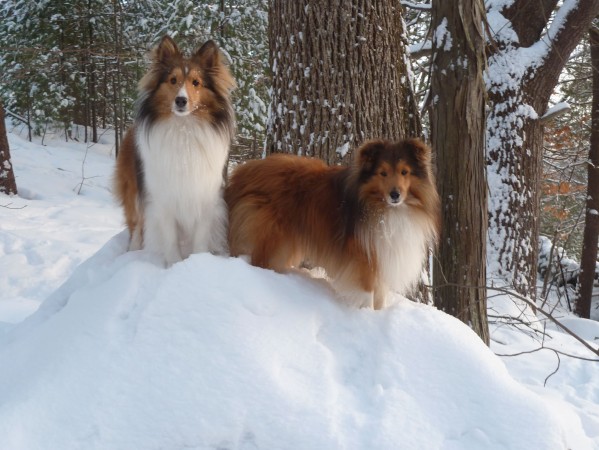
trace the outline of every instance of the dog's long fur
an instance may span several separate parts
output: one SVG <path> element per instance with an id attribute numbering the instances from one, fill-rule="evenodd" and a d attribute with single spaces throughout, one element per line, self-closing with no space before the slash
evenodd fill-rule
<path id="1" fill-rule="evenodd" d="M 284 272 L 303 263 L 323 267 L 339 294 L 360 306 L 383 307 L 389 289 L 405 294 L 418 281 L 429 248 L 439 234 L 439 200 L 431 168 L 431 150 L 419 140 L 413 139 L 396 143 L 380 140 L 367 142 L 360 148 L 352 167 L 330 166 L 319 160 L 287 155 L 274 155 L 262 160 L 251 161 L 239 167 L 233 172 L 225 192 L 225 198 L 229 207 L 229 245 L 232 256 L 250 254 L 252 265 Z"/>
<path id="2" fill-rule="evenodd" d="M 224 170 L 235 125 L 230 93 L 236 83 L 223 62 L 221 53 L 213 41 L 208 41 L 194 54 L 188 58 L 183 55 L 170 37 L 165 36 L 153 51 L 150 69 L 140 82 L 136 117 L 133 125 L 124 138 L 117 160 L 115 179 L 115 193 L 123 207 L 130 236 L 130 250 L 146 248 L 161 255 L 169 266 L 193 253 L 207 251 L 222 253 L 226 251 L 227 211 L 222 195 Z"/>

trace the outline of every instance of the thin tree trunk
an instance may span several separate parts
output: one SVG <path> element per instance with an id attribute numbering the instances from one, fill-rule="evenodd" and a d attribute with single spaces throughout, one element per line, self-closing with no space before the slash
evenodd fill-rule
<path id="1" fill-rule="evenodd" d="M 88 72 L 89 76 L 88 80 L 89 94 L 89 116 L 90 116 L 92 132 L 91 141 L 97 144 L 98 140 L 97 106 L 97 82 L 96 67 L 94 63 L 94 58 L 92 51 L 94 44 L 94 34 L 93 21 L 91 20 L 92 4 L 91 0 L 88 3 L 88 13 L 90 17 L 88 20 L 88 34 L 89 39 L 87 51 L 88 53 Z"/>
<path id="2" fill-rule="evenodd" d="M 399 2 L 389 0 L 373 2 L 366 0 L 333 0 L 329 3 L 318 0 L 271 0 L 269 13 L 270 61 L 273 75 L 272 98 L 269 114 L 266 153 L 283 152 L 319 157 L 330 164 L 349 161 L 352 150 L 369 138 L 397 139 L 420 135 L 421 129 L 419 117 L 408 74 L 404 36 L 404 25 Z"/>
<path id="3" fill-rule="evenodd" d="M 599 68 L 599 29 L 595 27 L 589 29 L 591 53 L 591 65 L 593 70 L 592 120 L 591 139 L 589 153 L 589 162 L 587 166 L 588 180 L 585 223 L 581 261 L 581 271 L 579 280 L 578 295 L 575 310 L 576 314 L 584 318 L 590 318 L 592 294 L 597 261 L 597 249 L 599 234 Z"/>
<path id="4" fill-rule="evenodd" d="M 13 166 L 12 167 L 10 152 L 5 123 L 5 114 L 3 105 L 0 102 L 0 193 L 15 195 L 17 194 L 17 189 Z"/>
<path id="5" fill-rule="evenodd" d="M 436 152 L 438 172 L 438 187 L 443 207 L 441 235 L 439 241 L 438 258 L 434 259 L 433 268 L 434 302 L 437 307 L 470 325 L 485 343 L 490 343 L 486 307 L 486 234 L 488 221 L 485 170 L 485 89 L 483 73 L 485 67 L 484 40 L 482 27 L 485 11 L 482 0 L 458 0 L 454 2 L 435 0 L 433 4 L 433 28 L 436 38 L 433 43 L 433 61 L 431 83 L 431 95 L 432 101 L 430 112 L 432 145 Z"/>
<path id="6" fill-rule="evenodd" d="M 115 37 L 114 45 L 115 57 L 115 66 L 113 74 L 114 125 L 115 133 L 115 157 L 117 157 L 122 139 L 121 122 L 122 118 L 121 111 L 121 86 L 120 59 L 121 47 L 119 38 L 120 34 L 119 19 L 117 13 L 120 7 L 119 0 L 113 0 L 114 13 L 113 22 Z"/>

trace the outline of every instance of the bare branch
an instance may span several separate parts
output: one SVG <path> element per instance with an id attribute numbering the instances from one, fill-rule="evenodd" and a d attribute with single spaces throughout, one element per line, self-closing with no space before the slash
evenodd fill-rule
<path id="1" fill-rule="evenodd" d="M 519 294 L 512 290 L 495 286 L 466 286 L 453 283 L 446 283 L 446 285 L 434 286 L 427 286 L 434 290 L 438 290 L 446 286 L 458 287 L 466 289 L 485 289 L 492 290 L 503 293 L 522 301 L 532 308 L 536 312 L 540 313 L 581 344 L 595 355 L 599 356 L 599 349 L 596 349 L 554 317 L 551 313 L 547 312 L 540 308 L 533 302 L 529 299 Z"/>

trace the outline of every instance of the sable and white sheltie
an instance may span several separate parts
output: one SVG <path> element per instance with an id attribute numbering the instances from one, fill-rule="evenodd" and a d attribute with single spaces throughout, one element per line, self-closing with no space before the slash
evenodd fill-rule
<path id="1" fill-rule="evenodd" d="M 218 253 L 226 252 L 227 209 L 223 199 L 223 174 L 235 125 L 230 92 L 236 85 L 214 41 L 208 41 L 190 57 L 185 57 L 171 38 L 166 35 L 153 51 L 150 69 L 140 82 L 136 117 L 133 125 L 126 135 L 117 159 L 115 181 L 116 196 L 123 206 L 130 235 L 130 249 L 135 250 L 143 247 L 161 255 L 169 266 L 193 253 L 208 251 Z"/>
<path id="2" fill-rule="evenodd" d="M 324 268 L 338 293 L 345 299 L 359 306 L 382 308 L 389 290 L 406 294 L 419 279 L 429 248 L 437 238 L 440 221 L 439 199 L 432 172 L 430 149 L 416 138 L 395 143 L 382 140 L 369 141 L 359 148 L 352 167 L 328 166 L 320 160 L 288 155 L 274 155 L 262 160 L 255 160 L 238 167 L 230 178 L 225 194 L 229 210 L 229 245 L 232 256 L 250 255 L 252 265 L 284 272 L 303 263 Z"/>

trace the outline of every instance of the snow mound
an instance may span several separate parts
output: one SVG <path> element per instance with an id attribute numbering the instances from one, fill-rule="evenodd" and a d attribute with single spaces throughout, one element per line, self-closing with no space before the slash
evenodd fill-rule
<path id="1" fill-rule="evenodd" d="M 299 274 L 281 275 L 249 266 L 243 260 L 198 254 L 165 270 L 143 252 L 124 253 L 127 236 L 122 232 L 76 271 L 70 279 L 41 305 L 37 312 L 0 336 L 0 430 L 4 449 L 481 449 L 567 448 L 573 442 L 581 449 L 589 442 L 576 415 L 540 397 L 511 378 L 502 362 L 461 322 L 430 307 L 400 299 L 394 307 L 381 311 L 351 309 L 335 301 L 326 286 Z"/>

